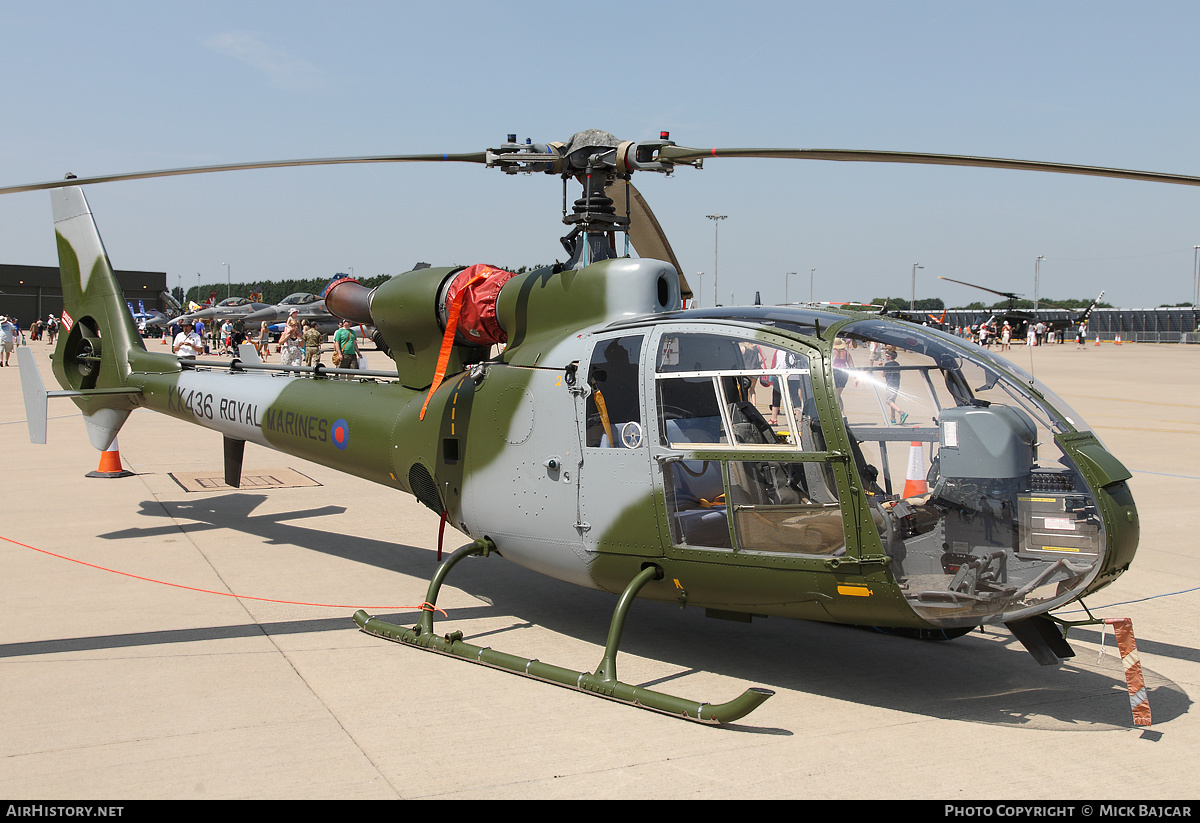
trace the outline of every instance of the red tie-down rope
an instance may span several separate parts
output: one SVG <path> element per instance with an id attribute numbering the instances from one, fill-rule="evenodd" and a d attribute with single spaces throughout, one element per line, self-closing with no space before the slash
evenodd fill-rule
<path id="1" fill-rule="evenodd" d="M 436 610 L 448 617 L 445 611 L 426 602 L 418 606 L 381 606 L 365 607 L 336 604 L 324 604 L 249 596 L 211 590 L 159 580 L 105 567 L 38 548 L 0 535 L 0 540 L 46 555 L 110 573 L 161 585 L 208 594 L 262 602 L 330 608 L 349 609 L 365 608 L 380 611 L 384 610 L 423 611 Z"/>

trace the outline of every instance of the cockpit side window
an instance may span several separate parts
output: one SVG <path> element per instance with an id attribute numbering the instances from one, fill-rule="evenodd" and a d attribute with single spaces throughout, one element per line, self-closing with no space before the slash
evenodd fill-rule
<path id="1" fill-rule="evenodd" d="M 800 460 L 790 456 L 807 452 L 825 455 L 826 445 L 818 415 L 808 356 L 794 350 L 755 340 L 703 333 L 663 334 L 656 357 L 656 395 L 661 445 L 684 452 L 683 458 L 664 463 L 665 496 L 673 541 L 678 546 L 710 548 L 760 554 L 828 556 L 845 552 L 844 526 L 834 477 L 826 458 Z M 726 452 L 720 458 L 693 456 L 696 452 Z"/>
<path id="2" fill-rule="evenodd" d="M 663 446 L 686 447 L 701 444 L 737 448 L 782 447 L 807 451 L 825 451 L 825 445 L 816 411 L 808 359 L 805 355 L 773 345 L 712 334 L 663 334 L 657 355 L 656 397 L 661 442 Z"/>
<path id="3" fill-rule="evenodd" d="M 587 381 L 590 390 L 587 399 L 586 445 L 590 447 L 613 447 L 636 448 L 644 444 L 642 429 L 639 368 L 643 337 L 638 335 L 600 341 L 593 350 Z"/>

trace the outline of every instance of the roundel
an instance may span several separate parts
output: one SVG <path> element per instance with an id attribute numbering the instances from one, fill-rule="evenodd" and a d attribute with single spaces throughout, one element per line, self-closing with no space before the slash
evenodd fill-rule
<path id="1" fill-rule="evenodd" d="M 349 428 L 346 419 L 339 419 L 332 425 L 331 435 L 333 443 L 338 449 L 343 450 L 347 447 L 349 440 Z"/>

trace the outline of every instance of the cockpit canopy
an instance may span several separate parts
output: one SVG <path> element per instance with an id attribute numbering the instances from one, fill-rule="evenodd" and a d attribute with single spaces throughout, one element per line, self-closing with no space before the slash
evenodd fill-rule
<path id="1" fill-rule="evenodd" d="M 974 625 L 984 620 L 1012 620 L 1074 597 L 1099 572 L 1105 545 L 1103 518 L 1087 482 L 1056 437 L 1089 431 L 1082 419 L 1044 386 L 1002 357 L 938 331 L 884 318 L 866 318 L 841 325 L 832 342 L 813 336 L 805 342 L 746 329 L 697 325 L 676 331 L 664 326 L 642 359 L 640 335 L 606 340 L 593 353 L 587 446 L 636 448 L 644 445 L 638 398 L 620 388 L 638 386 L 636 375 L 621 377 L 640 359 L 653 373 L 655 447 L 680 455 L 663 460 L 664 489 L 673 545 L 688 549 L 820 560 L 873 551 L 863 536 L 848 538 L 846 526 L 860 521 L 860 492 L 878 531 L 878 543 L 910 607 L 926 621 L 945 627 Z"/>
<path id="2" fill-rule="evenodd" d="M 280 303 L 280 305 L 294 306 L 299 305 L 304 305 L 318 301 L 320 299 L 317 295 L 310 293 L 293 293 L 284 298 Z"/>

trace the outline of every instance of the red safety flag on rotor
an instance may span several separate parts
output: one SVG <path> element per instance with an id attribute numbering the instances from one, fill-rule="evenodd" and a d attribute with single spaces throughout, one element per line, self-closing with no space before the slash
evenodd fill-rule
<path id="1" fill-rule="evenodd" d="M 430 400 L 443 381 L 456 335 L 460 331 L 477 345 L 490 345 L 506 342 L 507 336 L 496 320 L 496 303 L 500 289 L 515 274 L 486 264 L 477 264 L 461 271 L 447 291 L 447 321 L 433 382 L 420 412 L 420 420 L 424 418 Z"/>

